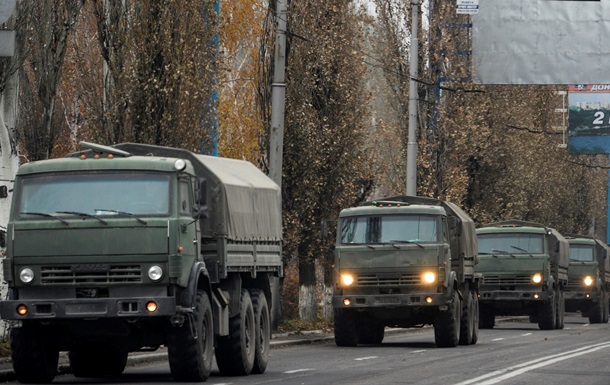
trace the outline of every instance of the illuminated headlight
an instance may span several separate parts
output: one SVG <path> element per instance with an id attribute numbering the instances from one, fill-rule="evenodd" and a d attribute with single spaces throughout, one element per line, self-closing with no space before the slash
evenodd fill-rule
<path id="1" fill-rule="evenodd" d="M 432 272 L 426 272 L 428 273 L 424 273 L 422 277 L 423 282 L 427 284 L 431 284 L 435 282 L 436 280 L 436 274 Z"/>
<path id="2" fill-rule="evenodd" d="M 586 286 L 591 286 L 593 283 L 593 278 L 591 276 L 587 276 L 584 278 L 584 282 Z"/>
<path id="3" fill-rule="evenodd" d="M 535 283 L 540 283 L 542 282 L 542 278 L 541 274 L 538 273 L 533 276 L 532 277 L 532 281 Z"/>
<path id="4" fill-rule="evenodd" d="M 177 159 L 174 164 L 174 168 L 178 171 L 183 171 L 186 167 L 186 162 L 182 159 Z"/>
<path id="5" fill-rule="evenodd" d="M 19 273 L 19 277 L 22 282 L 28 284 L 32 282 L 34 278 L 34 272 L 29 268 L 23 268 Z"/>
<path id="6" fill-rule="evenodd" d="M 348 286 L 352 285 L 354 281 L 354 277 L 352 275 L 348 274 L 342 274 L 341 277 L 341 281 L 344 286 Z"/>
<path id="7" fill-rule="evenodd" d="M 157 281 L 161 279 L 163 275 L 163 271 L 161 267 L 155 265 L 149 268 L 148 273 L 149 278 L 154 281 Z"/>

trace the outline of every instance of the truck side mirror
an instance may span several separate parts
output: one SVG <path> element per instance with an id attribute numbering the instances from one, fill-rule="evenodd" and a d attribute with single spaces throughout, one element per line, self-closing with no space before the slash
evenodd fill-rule
<path id="1" fill-rule="evenodd" d="M 206 204 L 207 202 L 207 181 L 205 178 L 201 178 L 199 181 L 198 195 L 197 200 L 193 214 L 193 218 L 199 219 L 208 217 L 208 209 Z"/>
<path id="2" fill-rule="evenodd" d="M 0 230 L 0 248 L 2 248 L 6 247 L 6 231 L 1 229 Z"/>

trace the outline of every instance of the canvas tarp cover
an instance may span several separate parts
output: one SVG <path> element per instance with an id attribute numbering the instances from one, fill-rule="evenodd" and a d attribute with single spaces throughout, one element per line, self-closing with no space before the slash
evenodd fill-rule
<path id="1" fill-rule="evenodd" d="M 224 237 L 237 241 L 280 241 L 282 236 L 281 201 L 279 186 L 257 168 L 249 162 L 233 159 L 201 155 L 182 149 L 133 143 L 122 143 L 111 146 L 134 155 L 166 157 L 187 159 L 191 162 L 198 177 L 207 179 L 207 204 L 209 212 L 209 217 L 201 221 L 201 229 L 203 237 Z M 76 153 L 68 156 L 75 156 L 80 153 Z"/>
<path id="2" fill-rule="evenodd" d="M 280 192 L 278 186 L 269 178 L 252 164 L 248 162 L 231 159 L 200 155 L 195 155 L 198 162 L 207 169 L 208 173 L 203 176 L 207 179 L 209 217 L 202 229 L 204 235 L 213 236 L 224 234 L 231 240 L 280 240 L 282 235 L 281 220 Z"/>

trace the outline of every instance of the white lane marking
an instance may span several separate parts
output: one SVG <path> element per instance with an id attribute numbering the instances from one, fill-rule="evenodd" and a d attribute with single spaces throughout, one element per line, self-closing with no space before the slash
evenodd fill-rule
<path id="1" fill-rule="evenodd" d="M 285 374 L 292 374 L 300 372 L 311 371 L 315 370 L 316 369 L 309 368 L 307 369 L 299 369 L 288 371 L 282 372 Z"/>
<path id="2" fill-rule="evenodd" d="M 610 348 L 610 341 L 602 343 L 591 345 L 565 352 L 533 360 L 532 361 L 516 365 L 499 370 L 471 379 L 459 383 L 454 385 L 467 385 L 476 383 L 479 385 L 488 385 L 495 384 L 507 379 L 517 376 L 526 372 L 558 362 L 586 354 L 592 353 L 601 349 Z M 495 378 L 486 381 L 482 381 L 494 376 Z"/>
<path id="3" fill-rule="evenodd" d="M 378 358 L 378 356 L 369 356 L 367 357 L 363 357 L 354 359 L 354 360 L 359 361 L 367 360 L 372 359 Z"/>
<path id="4" fill-rule="evenodd" d="M 419 353 L 427 351 L 425 350 L 417 350 L 410 353 L 414 354 L 412 353 Z"/>
<path id="5" fill-rule="evenodd" d="M 492 339 L 492 341 L 500 341 L 505 339 L 503 338 L 495 338 L 497 339 Z"/>
<path id="6" fill-rule="evenodd" d="M 522 334 L 522 336 L 528 336 L 533 334 L 531 333 L 524 333 L 526 334 Z"/>

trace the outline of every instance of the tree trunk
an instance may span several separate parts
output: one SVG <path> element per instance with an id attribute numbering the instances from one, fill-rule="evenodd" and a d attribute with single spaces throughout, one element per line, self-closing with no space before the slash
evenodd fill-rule
<path id="1" fill-rule="evenodd" d="M 309 258 L 299 261 L 299 284 L 300 288 L 299 297 L 299 315 L 301 320 L 315 320 L 318 316 L 316 296 L 316 287 L 315 262 Z"/>
<path id="2" fill-rule="evenodd" d="M 18 76 L 16 71 L 8 81 L 4 90 L 0 96 L 0 186 L 7 186 L 8 194 L 8 198 L 0 198 L 0 226 L 4 228 L 8 224 L 9 211 L 13 185 L 12 184 L 19 166 L 19 155 L 15 137 L 16 129 L 18 98 Z"/>

